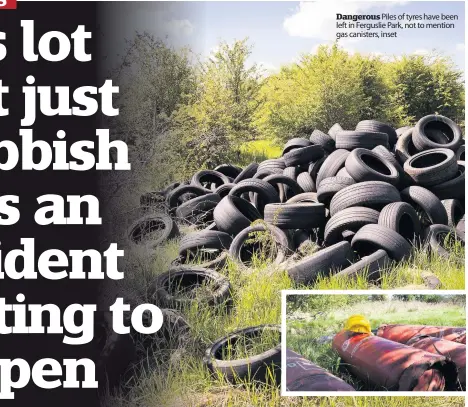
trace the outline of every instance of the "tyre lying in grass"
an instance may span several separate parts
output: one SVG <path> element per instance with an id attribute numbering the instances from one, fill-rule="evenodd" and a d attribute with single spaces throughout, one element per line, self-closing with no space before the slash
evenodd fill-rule
<path id="1" fill-rule="evenodd" d="M 198 232 L 189 234 L 184 236 L 180 241 L 179 254 L 178 258 L 172 263 L 175 265 L 196 263 L 199 267 L 217 269 L 223 268 L 228 258 L 228 251 L 232 242 L 232 237 L 225 232 L 206 230 Z"/>
<path id="2" fill-rule="evenodd" d="M 153 285 L 153 297 L 156 303 L 164 307 L 179 309 L 189 306 L 194 302 L 203 303 L 210 306 L 229 303 L 231 286 L 227 278 L 213 270 L 207 269 L 200 267 L 192 266 L 190 267 L 184 267 L 174 268 L 158 276 Z"/>
<path id="3" fill-rule="evenodd" d="M 280 229 L 273 225 L 266 223 L 260 223 L 248 227 L 239 233 L 233 240 L 229 250 L 231 257 L 235 260 L 246 265 L 250 265 L 254 257 L 258 257 L 262 260 L 268 259 L 275 264 L 281 264 L 292 251 L 291 245 L 287 235 Z"/>
<path id="4" fill-rule="evenodd" d="M 380 249 L 367 256 L 361 257 L 361 259 L 355 263 L 337 273 L 336 276 L 341 277 L 352 277 L 356 278 L 360 275 L 365 275 L 368 280 L 373 281 L 377 281 L 381 276 L 381 271 L 389 267 L 392 261 L 388 256 L 385 250 Z"/>
<path id="5" fill-rule="evenodd" d="M 451 259 L 454 258 L 461 263 L 464 264 L 464 257 L 455 257 L 453 253 L 454 249 L 459 251 L 459 246 L 464 247 L 465 242 L 464 240 L 464 236 L 456 230 L 446 225 L 439 225 L 435 224 L 428 227 L 424 230 L 422 236 L 424 244 L 433 252 L 438 254 L 439 256 Z"/>
<path id="6" fill-rule="evenodd" d="M 312 255 L 306 257 L 291 267 L 287 271 L 289 276 L 296 284 L 303 285 L 313 284 L 319 276 L 325 276 L 329 275 L 333 272 L 339 271 L 341 268 L 349 266 L 354 261 L 354 255 L 348 242 L 341 242 L 324 249 L 323 249 Z"/>
<path id="7" fill-rule="evenodd" d="M 168 240 L 176 238 L 179 234 L 179 230 L 176 223 L 169 215 L 163 213 L 149 214 L 135 221 L 130 227 L 128 231 L 128 238 L 131 243 L 139 245 L 150 245 L 151 247 L 155 247 Z"/>
<path id="8" fill-rule="evenodd" d="M 200 263 L 208 268 L 222 269 L 228 257 L 227 252 L 238 262 L 248 263 L 255 257 L 278 263 L 291 255 L 285 266 L 291 278 L 298 284 L 313 285 L 318 276 L 328 276 L 342 270 L 341 275 L 356 276 L 370 271 L 369 278 L 380 277 L 382 259 L 400 262 L 411 258 L 412 248 L 425 239 L 427 248 L 445 258 L 452 249 L 441 243 L 442 230 L 449 237 L 447 228 L 458 229 L 458 240 L 464 243 L 464 189 L 465 168 L 463 143 L 460 128 L 448 118 L 437 115 L 423 117 L 412 127 L 395 130 L 390 125 L 373 120 L 365 120 L 358 123 L 355 129 L 345 130 L 337 123 L 326 133 L 315 129 L 308 140 L 301 135 L 290 140 L 284 145 L 281 157 L 250 164 L 243 168 L 227 163 L 194 173 L 188 186 L 186 182 L 175 183 L 153 196 L 158 201 L 165 197 L 165 207 L 172 220 L 193 226 L 188 235 L 182 239 L 182 251 L 189 255 L 189 261 L 180 254 L 178 263 Z M 260 227 L 251 224 L 258 220 L 264 220 L 264 228 L 274 231 L 273 248 L 288 247 L 277 254 L 265 253 L 254 246 L 262 242 L 253 242 L 249 249 L 249 235 Z M 184 243 L 198 239 L 200 230 L 227 234 L 232 241 L 227 240 L 222 248 L 196 244 L 188 250 Z M 133 241 L 139 241 L 138 227 L 134 233 Z M 143 201 L 147 203 L 152 200 L 150 192 Z M 335 259 L 329 256 L 336 250 Z M 307 251 L 309 246 L 316 252 Z M 161 242 L 171 237 L 162 237 Z"/>
<path id="9" fill-rule="evenodd" d="M 264 325 L 260 326 L 245 328 L 231 333 L 227 336 L 217 340 L 207 349 L 203 360 L 206 367 L 216 376 L 221 376 L 231 383 L 241 384 L 247 382 L 254 382 L 274 384 L 279 385 L 281 378 L 281 331 L 279 326 L 275 325 Z"/>

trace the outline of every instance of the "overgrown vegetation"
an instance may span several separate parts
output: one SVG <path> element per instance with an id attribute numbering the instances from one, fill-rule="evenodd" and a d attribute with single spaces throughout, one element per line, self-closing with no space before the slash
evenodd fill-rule
<path id="1" fill-rule="evenodd" d="M 190 334 L 179 337 L 176 331 L 169 341 L 158 344 L 155 349 L 147 354 L 149 369 L 141 369 L 131 382 L 123 386 L 122 392 L 109 399 L 108 406 L 161 406 L 176 407 L 183 406 L 205 407 L 238 406 L 244 407 L 283 406 L 333 406 L 392 407 L 417 405 L 438 406 L 459 406 L 463 399 L 457 398 L 385 398 L 386 405 L 380 399 L 371 397 L 338 398 L 282 398 L 277 387 L 266 385 L 260 387 L 247 383 L 242 386 L 229 385 L 222 377 L 211 376 L 202 361 L 205 351 L 212 342 L 237 329 L 265 324 L 279 324 L 281 319 L 281 290 L 301 287 L 295 287 L 282 267 L 261 259 L 266 256 L 256 255 L 251 268 L 247 268 L 230 261 L 220 272 L 228 277 L 231 283 L 232 307 L 228 310 L 222 306 L 210 307 L 197 302 L 182 311 L 190 326 Z M 151 285 L 157 276 L 170 268 L 171 261 L 177 257 L 179 244 L 176 240 L 167 243 L 152 252 L 136 247 L 126 252 L 125 291 L 131 292 L 136 302 L 151 302 Z M 404 286 L 410 281 L 418 285 L 424 284 L 421 274 L 426 265 L 437 265 L 429 268 L 437 273 L 442 271 L 452 283 L 442 288 L 464 288 L 464 274 L 463 267 L 449 259 L 433 256 L 425 262 L 420 261 L 427 256 L 420 252 L 405 269 L 399 265 L 399 278 L 390 279 L 386 289 Z M 373 304 L 374 313 L 369 316 L 373 325 L 390 320 L 390 315 L 394 322 L 403 321 L 424 322 L 433 321 L 443 325 L 451 323 L 457 325 L 462 324 L 459 312 L 454 314 L 449 306 L 441 312 L 435 312 L 430 303 L 419 307 L 405 315 L 398 313 L 396 309 L 383 309 Z M 341 296 L 337 302 L 330 302 L 329 296 L 320 296 L 321 303 L 313 305 L 327 312 L 318 316 L 316 323 L 320 323 L 311 335 L 321 336 L 330 334 L 332 329 L 339 329 L 350 313 L 358 313 L 360 302 L 353 296 Z M 325 367 L 331 367 L 336 361 L 336 357 L 330 354 L 330 348 L 322 344 L 312 347 L 318 351 L 322 350 L 315 361 Z M 368 288 L 370 283 L 352 281 L 340 282 L 340 288 Z M 333 287 L 333 277 L 327 284 L 322 279 L 309 289 Z M 255 347 L 271 346 L 271 337 L 267 336 L 264 341 L 257 343 Z M 303 348 L 293 349 L 307 353 Z M 409 310 L 404 302 L 403 308 Z"/>
<path id="2" fill-rule="evenodd" d="M 199 168 L 212 167 L 224 162 L 244 164 L 251 160 L 260 160 L 265 157 L 253 142 L 262 140 L 268 150 L 294 136 L 308 135 L 316 128 L 326 131 L 337 121 L 345 128 L 353 129 L 360 120 L 373 119 L 391 123 L 395 128 L 415 123 L 417 118 L 436 113 L 446 115 L 464 127 L 464 92 L 463 73 L 455 68 L 450 59 L 436 54 L 427 56 L 407 55 L 397 58 L 386 58 L 349 53 L 338 46 L 321 46 L 315 54 L 302 54 L 298 62 L 283 66 L 278 73 L 266 76 L 261 67 L 247 62 L 253 48 L 246 39 L 229 44 L 222 42 L 209 58 L 202 60 L 188 49 L 174 50 L 162 41 L 144 33 L 135 36 L 120 67 L 114 74 L 121 86 L 121 95 L 118 101 L 121 114 L 113 124 L 115 136 L 132 144 L 134 173 L 139 172 L 138 183 L 147 188 L 156 188 L 169 181 L 186 178 Z M 245 148 L 247 142 L 253 148 Z"/>

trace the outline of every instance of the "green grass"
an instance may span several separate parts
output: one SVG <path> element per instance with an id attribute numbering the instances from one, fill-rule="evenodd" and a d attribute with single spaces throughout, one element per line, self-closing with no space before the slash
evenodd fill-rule
<path id="1" fill-rule="evenodd" d="M 108 400 L 108 406 L 129 406 L 148 407 L 171 406 L 239 406 L 243 407 L 278 406 L 370 406 L 412 406 L 416 399 L 356 397 L 350 398 L 281 398 L 278 388 L 271 386 L 255 387 L 248 383 L 243 386 L 229 384 L 221 377 L 211 377 L 202 361 L 205 350 L 215 340 L 237 329 L 264 324 L 279 324 L 281 307 L 280 292 L 284 289 L 296 288 L 282 268 L 264 260 L 262 256 L 258 256 L 249 268 L 237 264 L 231 261 L 220 272 L 228 277 L 232 286 L 232 307 L 229 312 L 222 306 L 213 308 L 196 303 L 182 311 L 190 326 L 189 338 L 175 338 L 167 343 L 160 343 L 153 354 L 147 354 L 147 363 L 153 367 L 138 372 L 130 382 Z M 178 256 L 178 241 L 174 239 L 152 252 L 136 246 L 126 252 L 124 268 L 126 289 L 130 291 L 137 302 L 152 302 L 149 289 L 156 275 L 169 270 L 171 261 Z M 424 284 L 420 272 L 430 269 L 443 281 L 443 288 L 464 289 L 464 268 L 453 260 L 427 255 L 421 252 L 416 255 L 410 263 L 399 266 L 389 274 L 394 273 L 394 277 L 384 277 L 381 285 L 385 288 Z M 356 280 L 340 280 L 333 278 L 321 278 L 312 288 L 372 288 L 363 278 Z M 462 398 L 416 398 L 418 406 L 462 406 Z M 336 361 L 326 348 L 317 358 L 324 367 L 333 365 Z M 342 323 L 342 319 L 336 318 L 336 326 Z"/>
<path id="2" fill-rule="evenodd" d="M 369 321 L 373 330 L 377 328 L 383 323 L 392 323 L 452 326 L 465 326 L 465 308 L 453 304 L 441 303 L 434 304 L 416 301 L 382 301 L 372 302 L 368 301 L 355 304 L 336 307 L 323 313 L 323 308 L 316 309 L 308 308 L 306 313 L 300 315 L 303 320 L 295 320 L 292 315 L 288 315 L 287 322 L 287 347 L 293 350 L 313 362 L 345 380 L 357 389 L 362 389 L 362 383 L 356 380 L 340 367 L 340 359 L 337 353 L 333 350 L 329 341 L 323 342 L 323 337 L 333 335 L 343 329 L 349 316 L 356 314 L 363 314 Z"/>

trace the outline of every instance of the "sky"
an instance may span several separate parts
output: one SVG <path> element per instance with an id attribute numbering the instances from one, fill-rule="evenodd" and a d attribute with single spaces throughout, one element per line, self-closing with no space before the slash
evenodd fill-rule
<path id="1" fill-rule="evenodd" d="M 284 64 L 289 64 L 299 59 L 302 53 L 314 53 L 319 45 L 332 43 L 336 35 L 336 13 L 349 14 L 378 14 L 386 12 L 392 14 L 454 14 L 459 16 L 454 29 L 399 30 L 398 38 L 346 40 L 340 40 L 341 46 L 351 52 L 390 56 L 398 56 L 409 53 L 427 54 L 433 50 L 451 57 L 456 65 L 463 71 L 465 58 L 464 33 L 465 21 L 464 2 L 444 1 L 347 2 L 327 0 L 314 2 L 138 2 L 127 3 L 105 2 L 102 11 L 104 18 L 100 28 L 104 39 L 105 52 L 111 65 L 117 64 L 125 49 L 125 39 L 131 39 L 136 31 L 147 31 L 161 38 L 165 38 L 173 47 L 189 46 L 196 54 L 207 57 L 222 39 L 228 43 L 248 37 L 253 49 L 250 61 L 260 64 L 268 71 L 275 72 Z"/>

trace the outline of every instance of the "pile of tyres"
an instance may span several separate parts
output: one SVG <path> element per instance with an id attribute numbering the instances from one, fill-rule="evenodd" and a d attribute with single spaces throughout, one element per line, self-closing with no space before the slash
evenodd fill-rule
<path id="1" fill-rule="evenodd" d="M 251 240 L 258 232 L 267 234 L 274 249 L 268 251 L 271 262 L 287 270 L 289 277 L 298 285 L 311 285 L 321 276 L 337 275 L 350 276 L 366 273 L 367 278 L 377 283 L 382 274 L 392 263 L 408 260 L 414 248 L 419 246 L 464 264 L 464 259 L 454 258 L 446 245 L 456 240 L 464 246 L 465 146 L 460 127 L 450 119 L 439 115 L 429 115 L 419 120 L 414 127 L 395 129 L 388 125 L 374 120 L 361 121 L 354 130 L 344 130 L 337 123 L 326 133 L 315 129 L 309 139 L 293 138 L 284 145 L 281 157 L 250 164 L 243 168 L 230 164 L 222 164 L 210 170 L 197 171 L 189 181 L 172 183 L 163 190 L 143 194 L 139 200 L 146 213 L 129 227 L 128 236 L 131 243 L 153 249 L 165 241 L 179 237 L 181 225 L 192 226 L 191 231 L 181 237 L 178 256 L 169 270 L 160 274 L 149 289 L 157 305 L 172 312 L 179 312 L 195 301 L 211 306 L 230 306 L 232 301 L 230 281 L 222 272 L 228 260 L 247 265 L 255 258 L 257 246 Z M 239 338 L 260 336 L 265 330 L 281 331 L 277 325 L 266 325 L 242 329 L 217 340 L 205 351 L 204 364 L 215 374 L 221 373 L 231 382 L 248 377 L 261 382 L 272 376 L 279 380 L 280 374 L 271 374 L 269 367 L 273 366 L 273 373 L 279 373 L 281 350 L 280 345 L 261 354 L 242 360 L 223 360 L 221 356 L 224 348 L 233 346 Z M 302 247 L 312 240 L 320 249 L 296 261 Z M 201 286 L 209 287 L 202 296 L 189 294 Z"/>
<path id="2" fill-rule="evenodd" d="M 385 325 L 379 327 L 374 333 L 359 333 L 343 330 L 334 336 L 332 347 L 341 357 L 341 366 L 356 380 L 366 387 L 375 390 L 402 391 L 445 391 L 466 389 L 466 328 L 416 325 Z M 286 382 L 288 391 L 354 391 L 354 387 L 292 351 L 288 349 L 286 353 L 287 366 Z"/>
<path id="3" fill-rule="evenodd" d="M 161 304 L 169 307 L 182 300 L 172 295 L 169 286 L 209 282 L 219 287 L 208 300 L 213 304 L 227 301 L 229 294 L 229 283 L 220 272 L 229 258 L 241 264 L 248 264 L 255 255 L 255 244 L 250 243 L 255 232 L 266 232 L 275 248 L 269 252 L 272 262 L 283 266 L 297 285 L 312 285 L 320 275 L 355 276 L 364 272 L 369 280 L 378 281 L 382 273 L 393 263 L 409 259 L 414 248 L 419 246 L 464 264 L 464 259 L 454 257 L 448 248 L 455 240 L 464 246 L 465 160 L 465 146 L 460 127 L 448 117 L 431 114 L 420 119 L 415 126 L 396 129 L 375 120 L 366 120 L 358 123 L 355 130 L 344 130 L 337 123 L 326 133 L 315 129 L 309 139 L 293 138 L 284 145 L 281 157 L 250 164 L 243 168 L 228 164 L 195 173 L 190 181 L 172 184 L 162 191 L 147 193 L 141 196 L 141 206 L 157 208 L 159 212 L 150 212 L 131 226 L 128 235 L 133 243 L 142 244 L 146 235 L 158 230 L 158 238 L 150 241 L 153 246 L 179 235 L 180 224 L 193 225 L 198 229 L 181 237 L 179 254 L 171 269 L 162 275 L 157 283 Z M 287 261 L 307 242 L 312 240 L 319 246 L 319 250 L 296 261 Z"/>

